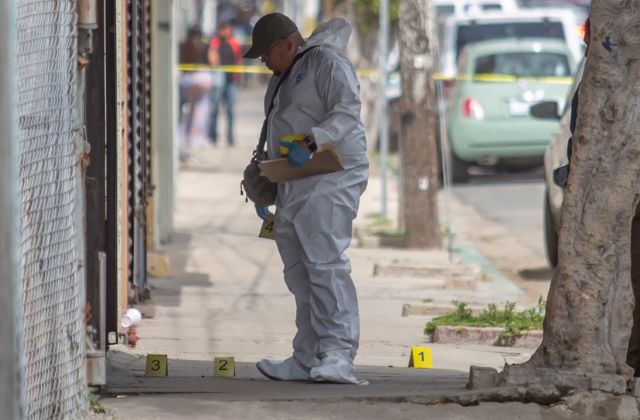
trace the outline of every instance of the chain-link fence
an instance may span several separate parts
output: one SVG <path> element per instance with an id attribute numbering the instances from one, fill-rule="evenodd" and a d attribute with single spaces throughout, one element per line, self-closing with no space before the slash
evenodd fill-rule
<path id="1" fill-rule="evenodd" d="M 21 301 L 21 283 L 18 276 L 18 257 L 17 246 L 18 242 L 17 163 L 16 71 L 15 6 L 12 2 L 0 2 L 0 28 L 3 28 L 3 35 L 0 39 L 0 50 L 4 54 L 0 62 L 0 131 L 4 137 L 0 144 L 0 214 L 2 218 L 0 225 L 0 378 L 0 404 L 2 417 L 8 419 L 20 419 L 24 417 L 23 384 Z"/>
<path id="2" fill-rule="evenodd" d="M 28 419 L 83 418 L 87 408 L 83 352 L 83 320 L 81 307 L 84 290 L 81 277 L 82 251 L 80 220 L 79 169 L 76 143 L 78 136 L 76 77 L 76 16 L 74 0 L 17 0 L 19 159 L 21 206 L 21 272 L 23 283 L 25 357 L 26 365 L 25 379 L 27 414 Z"/>

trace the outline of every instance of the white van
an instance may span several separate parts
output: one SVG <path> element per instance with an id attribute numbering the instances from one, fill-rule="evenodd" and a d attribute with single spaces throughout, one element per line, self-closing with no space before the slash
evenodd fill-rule
<path id="1" fill-rule="evenodd" d="M 475 15 L 452 15 L 445 19 L 439 46 L 438 76 L 445 80 L 453 80 L 456 76 L 458 56 L 467 44 L 485 40 L 507 38 L 547 38 L 564 40 L 572 54 L 575 62 L 579 62 L 583 54 L 582 41 L 578 32 L 578 23 L 573 12 L 567 9 L 561 9 L 521 9 L 507 13 L 497 13 L 491 12 Z"/>

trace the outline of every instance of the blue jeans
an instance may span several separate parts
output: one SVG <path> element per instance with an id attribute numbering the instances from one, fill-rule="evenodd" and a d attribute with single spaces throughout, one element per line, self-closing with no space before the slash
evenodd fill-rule
<path id="1" fill-rule="evenodd" d="M 211 108 L 209 126 L 209 136 L 214 144 L 217 143 L 218 135 L 217 124 L 220 105 L 224 103 L 227 115 L 227 141 L 229 145 L 234 145 L 233 125 L 236 96 L 236 87 L 235 83 L 225 80 L 220 87 L 218 86 L 213 89 L 210 98 L 210 102 Z"/>

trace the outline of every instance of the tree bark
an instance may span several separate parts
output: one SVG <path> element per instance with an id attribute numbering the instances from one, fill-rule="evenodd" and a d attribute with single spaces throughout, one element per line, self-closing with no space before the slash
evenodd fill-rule
<path id="1" fill-rule="evenodd" d="M 412 248 L 432 248 L 440 246 L 440 238 L 437 203 L 437 168 L 438 160 L 435 139 L 435 105 L 437 101 L 433 74 L 434 58 L 431 52 L 431 33 L 428 26 L 430 21 L 428 14 L 429 8 L 428 0 L 399 0 L 399 34 L 401 54 L 402 91 L 401 104 L 401 134 L 400 145 L 403 170 L 403 198 L 406 246 Z"/>
<path id="2" fill-rule="evenodd" d="M 631 225 L 640 197 L 640 9 L 635 0 L 594 0 L 591 7 L 591 40 L 588 59 L 580 88 L 577 127 L 573 140 L 573 152 L 568 186 L 563 203 L 559 247 L 559 262 L 552 281 L 547 303 L 543 342 L 527 364 L 532 367 L 545 367 L 590 374 L 616 374 L 630 376 L 634 371 L 626 364 L 627 350 L 633 322 L 634 301 L 631 282 Z"/>

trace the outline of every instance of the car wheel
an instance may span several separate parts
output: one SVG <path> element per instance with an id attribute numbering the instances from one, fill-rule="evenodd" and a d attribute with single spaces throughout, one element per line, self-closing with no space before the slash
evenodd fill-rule
<path id="1" fill-rule="evenodd" d="M 548 192 L 545 188 L 544 211 L 544 229 L 545 243 L 548 262 L 552 268 L 556 268 L 558 261 L 558 235 L 550 206 Z"/>
<path id="2" fill-rule="evenodd" d="M 452 181 L 454 183 L 467 183 L 469 180 L 469 176 L 468 172 L 469 164 L 466 162 L 459 159 L 452 151 L 451 156 L 451 166 L 450 166 Z"/>

